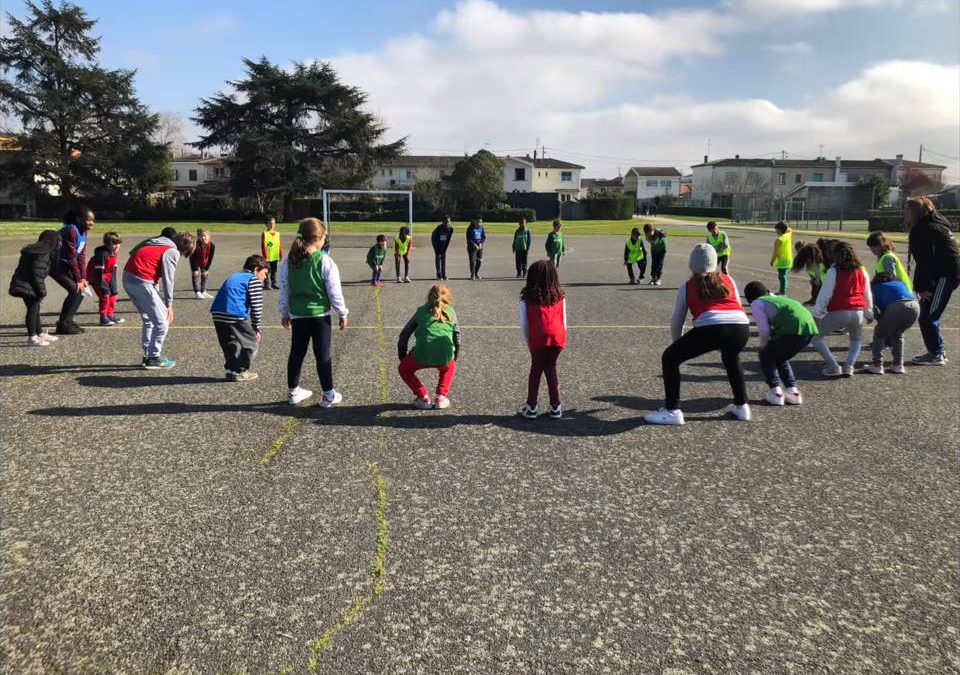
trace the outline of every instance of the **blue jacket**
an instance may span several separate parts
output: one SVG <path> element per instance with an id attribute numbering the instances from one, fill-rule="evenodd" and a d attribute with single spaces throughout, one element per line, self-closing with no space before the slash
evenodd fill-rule
<path id="1" fill-rule="evenodd" d="M 916 297 L 901 280 L 892 280 L 885 282 L 874 282 L 872 285 L 872 291 L 875 306 L 882 312 L 886 310 L 889 305 L 901 300 L 915 300 Z"/>
<path id="2" fill-rule="evenodd" d="M 255 278 L 252 272 L 245 270 L 233 274 L 224 281 L 214 299 L 210 310 L 215 320 L 219 318 L 227 318 L 246 319 L 250 317 L 250 308 L 248 304 L 248 289 L 251 281 Z"/>

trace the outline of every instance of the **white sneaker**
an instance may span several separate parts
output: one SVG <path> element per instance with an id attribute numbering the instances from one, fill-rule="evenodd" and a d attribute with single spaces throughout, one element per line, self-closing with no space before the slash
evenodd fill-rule
<path id="1" fill-rule="evenodd" d="M 313 393 L 312 391 L 298 386 L 288 392 L 288 404 L 294 405 L 311 397 Z"/>
<path id="2" fill-rule="evenodd" d="M 405 276 L 403 280 L 404 283 L 411 283 L 411 279 L 407 276 Z"/>
<path id="3" fill-rule="evenodd" d="M 207 292 L 203 292 L 203 295 L 205 299 L 213 299 L 214 296 Z"/>
<path id="4" fill-rule="evenodd" d="M 793 405 L 802 405 L 803 401 L 803 396 L 799 389 L 795 387 L 789 388 L 784 392 L 784 398 L 786 404 Z"/>
<path id="5" fill-rule="evenodd" d="M 435 400 L 434 408 L 439 409 L 445 409 L 450 407 L 451 403 L 448 397 L 443 395 L 438 395 Z"/>
<path id="6" fill-rule="evenodd" d="M 672 425 L 677 426 L 686 424 L 681 410 L 669 410 L 664 407 L 655 412 L 644 416 L 644 421 L 649 424 L 666 425 Z"/>
<path id="7" fill-rule="evenodd" d="M 44 341 L 49 343 L 59 340 L 59 337 L 53 334 L 49 333 L 45 331 L 39 335 Z"/>
<path id="8" fill-rule="evenodd" d="M 428 397 L 423 398 L 417 397 L 413 403 L 413 407 L 421 410 L 432 409 L 433 405 L 431 401 Z"/>
<path id="9" fill-rule="evenodd" d="M 885 374 L 885 370 L 883 364 L 874 364 L 870 363 L 863 366 L 862 370 L 866 373 L 881 375 Z"/>
<path id="10" fill-rule="evenodd" d="M 531 406 L 525 403 L 518 414 L 526 418 L 531 419 L 535 419 L 538 415 L 538 406 Z"/>
<path id="11" fill-rule="evenodd" d="M 829 378 L 835 378 L 843 376 L 843 369 L 839 366 L 835 367 L 825 366 L 821 372 L 822 375 Z"/>
<path id="12" fill-rule="evenodd" d="M 550 406 L 549 410 L 549 414 L 552 419 L 562 419 L 563 415 L 562 405 L 558 404 L 557 406 Z"/>
<path id="13" fill-rule="evenodd" d="M 892 365 L 887 368 L 887 372 L 894 374 L 906 374 L 906 370 L 903 364 L 896 364 Z"/>
<path id="14" fill-rule="evenodd" d="M 772 387 L 769 391 L 765 398 L 766 402 L 774 406 L 785 406 L 785 396 L 781 387 Z"/>
<path id="15" fill-rule="evenodd" d="M 750 421 L 752 417 L 751 410 L 749 404 L 737 405 L 733 404 L 730 408 L 730 412 L 738 421 Z"/>
<path id="16" fill-rule="evenodd" d="M 342 402 L 343 398 L 341 394 L 335 390 L 330 391 L 332 392 L 325 392 L 319 401 L 317 402 L 317 406 L 324 408 L 329 408 Z"/>
<path id="17" fill-rule="evenodd" d="M 659 279 L 658 278 L 654 285 L 660 286 L 662 283 L 663 282 Z"/>
<path id="18" fill-rule="evenodd" d="M 27 344 L 28 347 L 45 347 L 49 345 L 40 335 L 34 335 L 28 337 Z"/>
<path id="19" fill-rule="evenodd" d="M 855 364 L 843 364 L 841 367 L 842 376 L 845 378 L 848 378 L 853 376 L 855 369 Z"/>
<path id="20" fill-rule="evenodd" d="M 195 294 L 195 299 L 200 300 L 204 299 L 205 297 L 206 296 L 202 293 L 198 291 Z"/>
<path id="21" fill-rule="evenodd" d="M 397 283 L 403 283 L 403 279 L 402 278 L 398 276 L 396 280 Z"/>

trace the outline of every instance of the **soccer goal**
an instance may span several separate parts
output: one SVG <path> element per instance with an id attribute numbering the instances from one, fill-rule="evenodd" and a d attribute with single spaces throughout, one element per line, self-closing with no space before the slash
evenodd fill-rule
<path id="1" fill-rule="evenodd" d="M 413 190 L 339 189 L 323 189 L 322 194 L 323 219 L 331 233 L 332 247 L 359 247 L 370 246 L 372 238 L 379 234 L 387 235 L 388 242 L 392 242 L 400 226 L 405 224 L 413 237 Z M 353 213 L 361 212 L 382 214 L 383 218 L 371 221 L 349 218 L 345 211 Z M 338 228 L 350 234 L 337 234 Z M 338 212 L 344 219 L 338 222 Z"/>

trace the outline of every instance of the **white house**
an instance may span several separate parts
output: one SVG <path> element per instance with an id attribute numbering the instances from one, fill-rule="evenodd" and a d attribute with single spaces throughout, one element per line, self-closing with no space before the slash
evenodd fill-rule
<path id="1" fill-rule="evenodd" d="M 375 167 L 371 181 L 373 189 L 410 189 L 419 180 L 434 180 L 439 181 L 451 174 L 458 162 L 464 160 L 463 156 L 404 155 L 384 162 Z"/>
<path id="2" fill-rule="evenodd" d="M 678 197 L 680 193 L 681 172 L 674 167 L 631 167 L 624 176 L 624 193 L 634 195 L 638 207 L 643 207 L 666 195 Z"/>
<path id="3" fill-rule="evenodd" d="M 508 193 L 532 192 L 537 193 L 557 193 L 563 202 L 578 198 L 581 190 L 581 173 L 585 167 L 575 164 L 551 158 L 523 157 L 523 158 L 507 156 L 502 158 L 504 169 L 504 190 Z"/>
<path id="4" fill-rule="evenodd" d="M 171 186 L 174 190 L 183 190 L 204 187 L 204 189 L 225 187 L 230 174 L 226 158 L 222 157 L 204 157 L 199 155 L 178 158 L 171 161 L 173 172 Z"/>

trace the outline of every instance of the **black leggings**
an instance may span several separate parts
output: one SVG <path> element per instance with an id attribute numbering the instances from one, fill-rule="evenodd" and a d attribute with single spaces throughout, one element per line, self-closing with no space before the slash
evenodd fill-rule
<path id="1" fill-rule="evenodd" d="M 665 408 L 669 410 L 679 409 L 680 389 L 680 364 L 712 351 L 719 350 L 732 390 L 735 404 L 740 405 L 747 403 L 747 398 L 743 372 L 738 356 L 746 344 L 749 336 L 749 326 L 745 324 L 719 324 L 701 327 L 695 327 L 683 335 L 666 349 L 662 356 L 662 363 L 665 391 Z"/>
<path id="2" fill-rule="evenodd" d="M 399 279 L 401 277 L 400 270 L 400 264 L 401 258 L 404 262 L 404 278 L 409 277 L 410 260 L 409 253 L 402 256 L 395 254 L 395 262 L 396 274 Z"/>
<path id="3" fill-rule="evenodd" d="M 316 363 L 318 376 L 324 392 L 333 390 L 331 346 L 331 317 L 328 315 L 323 317 L 297 318 L 291 320 L 292 335 L 291 346 L 287 367 L 287 377 L 289 390 L 299 386 L 301 370 L 311 340 Z"/>
<path id="4" fill-rule="evenodd" d="M 29 337 L 30 336 L 38 335 L 42 333 L 42 328 L 40 316 L 40 310 L 41 300 L 36 298 L 21 298 L 26 306 L 26 315 L 25 322 Z"/>
<path id="5" fill-rule="evenodd" d="M 271 285 L 277 285 L 277 279 L 278 259 L 273 261 L 269 261 L 269 279 Z"/>
<path id="6" fill-rule="evenodd" d="M 58 324 L 64 324 L 72 322 L 82 303 L 84 295 L 76 290 L 78 282 L 73 279 L 69 271 L 66 267 L 58 267 L 51 276 L 68 292 L 63 302 L 58 320 Z"/>

